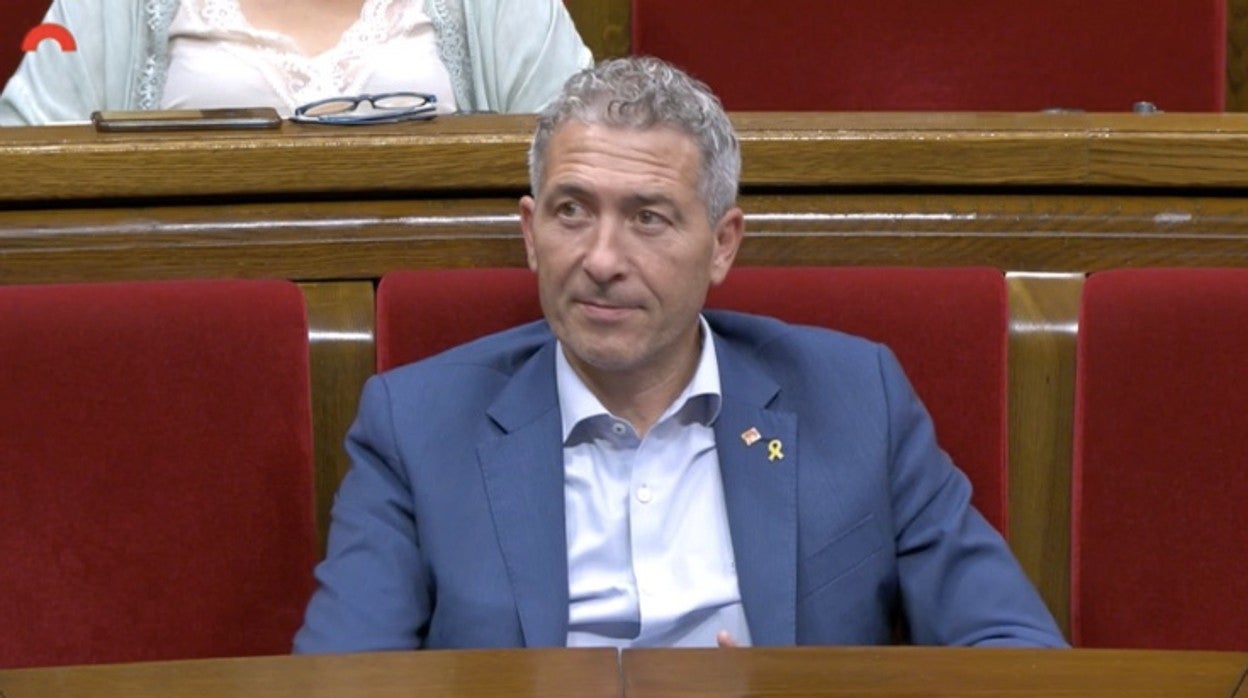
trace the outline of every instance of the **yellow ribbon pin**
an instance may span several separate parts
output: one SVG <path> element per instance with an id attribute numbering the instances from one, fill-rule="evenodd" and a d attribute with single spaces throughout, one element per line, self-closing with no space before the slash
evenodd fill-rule
<path id="1" fill-rule="evenodd" d="M 772 439 L 767 443 L 768 453 L 767 457 L 769 461 L 774 461 L 783 459 L 784 455 L 782 451 L 782 442 L 778 439 Z"/>

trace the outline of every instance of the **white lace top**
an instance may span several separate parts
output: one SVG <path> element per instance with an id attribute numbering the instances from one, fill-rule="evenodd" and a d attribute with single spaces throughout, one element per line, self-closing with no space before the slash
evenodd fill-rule
<path id="1" fill-rule="evenodd" d="M 429 92 L 437 95 L 440 113 L 449 113 L 456 108 L 449 72 L 439 56 L 434 27 L 418 0 L 365 0 L 360 17 L 347 29 L 337 45 L 315 56 L 305 55 L 291 38 L 278 32 L 254 28 L 242 13 L 237 0 L 182 0 L 169 29 L 170 63 L 161 105 L 162 109 L 255 106 L 273 106 L 285 117 L 301 104 L 332 96 L 401 91 Z"/>

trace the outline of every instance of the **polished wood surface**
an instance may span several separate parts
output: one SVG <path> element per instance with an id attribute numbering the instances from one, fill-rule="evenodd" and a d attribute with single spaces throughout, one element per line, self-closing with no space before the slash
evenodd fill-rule
<path id="1" fill-rule="evenodd" d="M 915 697 L 1019 696 L 1089 698 L 1226 698 L 1238 695 L 1248 663 L 1248 653 L 1191 653 L 1105 650 L 1026 650 L 927 648 L 811 648 L 711 650 L 640 650 L 623 653 L 624 693 L 630 698 L 694 698 L 702 696 Z"/>
<path id="2" fill-rule="evenodd" d="M 1096 698 L 1247 698 L 1248 653 L 1103 650 L 1027 650 L 894 647 L 808 647 L 767 649 L 626 650 L 620 657 L 611 649 L 470 650 L 240 658 L 11 670 L 0 670 L 0 695 L 4 698 L 119 698 L 233 696 L 240 698 L 333 698 L 405 696 L 627 696 L 631 698 L 694 698 L 700 696 L 931 696 L 1062 696 Z"/>
<path id="3" fill-rule="evenodd" d="M 1035 186 L 1219 188 L 1248 186 L 1248 114 L 830 113 L 737 113 L 732 116 L 742 143 L 744 191 L 782 187 L 877 186 Z M 533 123 L 531 115 L 451 115 L 433 121 L 371 126 L 367 129 L 290 123 L 272 132 L 97 133 L 88 125 L 0 129 L 0 203 L 128 198 L 140 199 L 217 196 L 322 196 L 361 192 L 403 194 L 473 190 L 520 191 L 527 186 L 525 156 Z M 146 164 L 140 170 L 129 166 L 137 160 Z"/>
<path id="4" fill-rule="evenodd" d="M 1227 100 L 1227 111 L 1248 111 L 1248 0 L 1227 0 L 1227 78 L 1226 82 Z M 622 0 L 608 0 L 608 2 L 619 2 Z"/>
<path id="5" fill-rule="evenodd" d="M 621 696 L 616 650 L 609 649 L 551 650 L 473 650 L 218 659 L 0 671 L 0 698 L 330 698 L 377 698 L 423 696 L 458 698 L 465 696 L 600 697 Z"/>
<path id="6" fill-rule="evenodd" d="M 306 300 L 309 324 L 309 356 L 311 388 L 314 396 L 336 396 L 333 400 L 313 399 L 314 452 L 316 472 L 316 505 L 318 533 L 323 547 L 326 540 L 332 503 L 339 484 L 351 464 L 343 445 L 343 440 L 358 408 L 358 392 L 364 381 L 375 372 L 374 314 L 374 287 L 369 281 L 331 283 L 319 282 L 300 284 Z"/>
<path id="7" fill-rule="evenodd" d="M 576 25 L 583 40 L 591 50 L 596 60 L 629 55 L 631 48 L 631 9 L 630 0 L 565 0 L 565 4 Z"/>
<path id="8" fill-rule="evenodd" d="M 1083 273 L 1042 273 L 1012 272 L 1006 275 L 1010 313 L 1008 377 L 1010 477 L 1009 484 L 1009 541 L 1019 561 L 1064 629 L 1069 616 L 1070 520 L 1070 482 L 1073 457 L 1073 419 L 1076 343 L 1080 294 L 1085 278 Z"/>
<path id="9" fill-rule="evenodd" d="M 42 283 L 83 279 L 184 278 L 199 276 L 282 277 L 304 281 L 376 278 L 393 268 L 525 265 L 514 197 L 457 198 L 419 197 L 402 199 L 258 203 L 225 199 L 191 205 L 103 207 L 0 210 L 0 283 Z M 1071 273 L 1129 266 L 1248 265 L 1248 190 L 1215 195 L 1144 192 L 1139 194 L 961 192 L 865 193 L 834 190 L 745 196 L 740 200 L 747 213 L 747 234 L 737 263 L 755 265 L 992 265 L 1008 271 Z"/>

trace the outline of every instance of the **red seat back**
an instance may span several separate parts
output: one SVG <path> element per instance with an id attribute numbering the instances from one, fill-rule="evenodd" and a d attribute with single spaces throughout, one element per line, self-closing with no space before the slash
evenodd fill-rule
<path id="1" fill-rule="evenodd" d="M 535 274 L 524 268 L 466 268 L 462 269 L 427 269 L 390 272 L 381 278 L 376 295 L 376 337 L 377 369 L 381 371 L 424 358 L 474 339 L 542 317 Z"/>
<path id="2" fill-rule="evenodd" d="M 0 287 L 0 582 L 0 666 L 7 667 L 286 653 L 311 589 L 311 570 L 316 558 L 306 315 L 299 287 L 284 281 L 188 281 Z"/>
<path id="3" fill-rule="evenodd" d="M 836 328 L 886 343 L 894 350 L 933 416 L 941 442 L 975 485 L 974 502 L 1000 531 L 1006 531 L 1007 488 L 1006 377 L 1007 310 L 1004 277 L 999 270 L 984 268 L 744 268 L 733 269 L 724 284 L 712 290 L 707 305 L 775 316 L 788 321 Z M 472 338 L 541 317 L 535 275 L 524 269 L 464 269 L 391 272 L 383 278 L 377 294 L 378 369 L 385 369 L 430 355 Z"/>
<path id="4" fill-rule="evenodd" d="M 0 89 L 5 84 L 17 68 L 24 55 L 22 48 L 24 40 L 28 32 L 42 23 L 52 0 L 6 0 L 0 10 Z"/>
<path id="5" fill-rule="evenodd" d="M 1007 529 L 1007 367 L 1008 311 L 1004 275 L 992 268 L 885 268 L 835 267 L 782 268 L 735 268 L 725 283 L 712 290 L 707 305 L 770 315 L 790 322 L 829 327 L 884 343 L 894 351 L 933 418 L 941 444 L 975 485 L 974 504 L 1003 534 Z"/>
<path id="6" fill-rule="evenodd" d="M 632 52 L 666 58 L 707 82 L 731 110 L 860 110 L 1029 111 L 1055 107 L 1102 111 L 1129 111 L 1135 101 L 1150 101 L 1167 111 L 1221 111 L 1225 105 L 1226 37 L 1226 0 L 1050 0 L 1042 3 L 1017 0 L 874 0 L 870 2 L 811 0 L 632 0 Z"/>
<path id="7" fill-rule="evenodd" d="M 1080 318 L 1075 411 L 1071 617 L 1073 642 L 1081 646 L 1248 650 L 1248 531 L 1243 510 L 1248 498 L 1248 269 L 1139 269 L 1094 273 L 1085 284 Z"/>

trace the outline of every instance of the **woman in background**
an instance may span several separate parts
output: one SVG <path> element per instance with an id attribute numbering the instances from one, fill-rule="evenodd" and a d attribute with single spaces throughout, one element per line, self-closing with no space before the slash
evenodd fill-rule
<path id="1" fill-rule="evenodd" d="M 87 120 L 93 110 L 138 110 L 254 106 L 273 106 L 285 117 L 301 104 L 336 96 L 404 91 L 436 94 L 441 112 L 462 111 L 535 112 L 557 93 L 567 77 L 593 61 L 560 0 L 54 0 L 44 21 L 64 25 L 77 40 L 77 51 L 63 52 L 51 41 L 28 53 L 0 96 L 0 125 L 28 125 Z"/>

